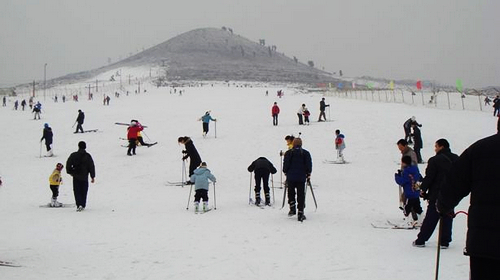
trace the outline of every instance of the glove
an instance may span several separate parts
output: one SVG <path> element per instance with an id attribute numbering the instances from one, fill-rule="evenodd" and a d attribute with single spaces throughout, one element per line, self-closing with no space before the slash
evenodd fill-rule
<path id="1" fill-rule="evenodd" d="M 182 160 L 186 160 L 188 158 L 187 154 L 186 156 L 184 156 L 183 155 Z"/>
<path id="2" fill-rule="evenodd" d="M 284 155 L 284 154 L 281 149 L 279 154 L 280 156 L 280 157 Z"/>
<path id="3" fill-rule="evenodd" d="M 182 150 L 183 155 L 184 154 L 187 154 L 187 151 L 186 150 Z"/>
<path id="4" fill-rule="evenodd" d="M 401 176 L 402 172 L 399 168 L 396 174 L 400 176 Z"/>
<path id="5" fill-rule="evenodd" d="M 306 174 L 307 181 L 308 180 L 310 180 L 311 174 L 309 173 L 310 174 Z"/>

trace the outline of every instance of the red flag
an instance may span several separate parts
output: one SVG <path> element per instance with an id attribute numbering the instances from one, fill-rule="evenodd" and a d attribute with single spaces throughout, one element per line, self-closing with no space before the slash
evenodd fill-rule
<path id="1" fill-rule="evenodd" d="M 422 88 L 422 83 L 419 79 L 416 83 L 416 86 L 418 90 L 421 90 Z"/>

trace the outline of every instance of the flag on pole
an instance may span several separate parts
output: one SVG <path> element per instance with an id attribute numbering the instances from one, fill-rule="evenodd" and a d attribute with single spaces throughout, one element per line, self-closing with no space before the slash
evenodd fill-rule
<path id="1" fill-rule="evenodd" d="M 352 88 L 355 89 L 356 88 L 356 84 L 353 80 L 352 82 Z"/>
<path id="2" fill-rule="evenodd" d="M 367 83 L 367 87 L 370 89 L 374 88 L 373 87 L 373 83 L 372 82 L 368 82 L 370 83 Z"/>
<path id="3" fill-rule="evenodd" d="M 393 90 L 394 90 L 394 81 L 390 81 L 389 86 L 390 89 Z"/>
<path id="4" fill-rule="evenodd" d="M 418 90 L 421 90 L 422 88 L 422 83 L 419 79 L 416 83 L 416 86 Z"/>
<path id="5" fill-rule="evenodd" d="M 463 90 L 462 80 L 461 79 L 457 79 L 456 82 L 456 87 L 459 92 L 462 92 Z"/>
<path id="6" fill-rule="evenodd" d="M 343 88 L 343 83 L 341 82 L 339 83 L 338 84 L 338 88 L 341 89 Z"/>

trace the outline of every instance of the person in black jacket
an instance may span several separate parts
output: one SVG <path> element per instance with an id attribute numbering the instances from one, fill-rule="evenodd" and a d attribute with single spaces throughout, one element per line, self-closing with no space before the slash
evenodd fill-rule
<path id="1" fill-rule="evenodd" d="M 405 136 L 404 140 L 406 140 L 409 144 L 413 144 L 413 142 L 411 136 L 411 130 L 412 124 L 416 124 L 416 126 L 421 127 L 423 126 L 417 122 L 415 116 L 412 116 L 411 118 L 405 121 L 403 125 Z"/>
<path id="2" fill-rule="evenodd" d="M 51 128 L 48 123 L 45 123 L 44 126 L 42 138 L 41 137 L 40 142 L 44 140 L 45 138 L 45 143 L 47 152 L 47 156 L 53 156 L 53 154 L 51 146 L 53 142 L 53 133 Z"/>
<path id="3" fill-rule="evenodd" d="M 412 244 L 416 247 L 424 247 L 426 241 L 428 241 L 435 229 L 440 217 L 436 209 L 436 202 L 439 193 L 445 181 L 447 175 L 453 163 L 458 159 L 458 155 L 451 152 L 449 142 L 445 139 L 438 139 L 435 144 L 435 149 L 436 155 L 430 158 L 425 172 L 425 176 L 420 187 L 421 191 L 421 196 L 428 201 L 427 211 L 417 238 Z M 452 218 L 449 216 L 444 216 L 442 220 L 442 228 L 440 244 L 442 248 L 448 248 L 449 244 L 452 240 Z"/>
<path id="4" fill-rule="evenodd" d="M 305 198 L 305 183 L 310 177 L 312 170 L 312 161 L 310 153 L 306 150 L 302 148 L 302 142 L 301 138 L 295 138 L 293 141 L 293 148 L 287 151 L 284 156 L 283 165 L 283 171 L 287 177 L 286 182 L 288 193 L 288 201 L 290 208 L 288 215 L 292 216 L 296 214 L 296 203 L 295 194 L 297 194 L 298 221 L 302 221 L 306 219 L 304 214 Z"/>
<path id="5" fill-rule="evenodd" d="M 182 151 L 183 155 L 182 160 L 187 160 L 185 159 L 190 158 L 189 173 L 189 179 L 194 174 L 194 170 L 199 167 L 202 162 L 202 160 L 190 137 L 185 136 L 183 137 L 179 137 L 178 139 L 178 143 L 186 145 L 185 146 L 185 150 Z M 192 184 L 194 183 L 189 180 L 185 183 L 188 184 Z"/>
<path id="6" fill-rule="evenodd" d="M 83 111 L 79 110 L 78 111 L 79 113 L 76 120 L 77 125 L 76 130 L 74 133 L 78 133 L 80 131 L 81 133 L 85 133 L 84 132 L 82 125 L 84 122 L 85 116 Z"/>
<path id="7" fill-rule="evenodd" d="M 85 209 L 89 184 L 88 180 L 89 174 L 91 178 L 91 183 L 95 183 L 95 168 L 93 160 L 91 155 L 86 152 L 86 144 L 83 140 L 78 143 L 79 150 L 71 154 L 66 163 L 66 172 L 73 177 L 73 189 L 78 213 L 79 212 Z"/>
<path id="8" fill-rule="evenodd" d="M 254 190 L 255 192 L 255 204 L 260 206 L 261 200 L 260 194 L 261 186 L 261 179 L 264 187 L 265 199 L 265 205 L 271 206 L 270 199 L 269 177 L 271 173 L 274 174 L 278 171 L 276 169 L 273 165 L 267 158 L 263 157 L 259 157 L 259 158 L 252 162 L 248 169 L 249 172 L 254 172 L 255 180 L 256 185 Z"/>
<path id="9" fill-rule="evenodd" d="M 320 114 L 317 122 L 326 121 L 326 116 L 325 111 L 326 107 L 329 107 L 330 105 L 325 103 L 325 98 L 322 98 L 321 102 L 320 100 Z M 323 116 L 323 121 L 322 119 Z"/>
<path id="10" fill-rule="evenodd" d="M 498 279 L 500 272 L 500 243 L 498 239 L 500 235 L 500 213 L 497 208 L 500 200 L 500 190 L 499 186 L 500 176 L 498 169 L 500 165 L 500 133 L 480 140 L 473 144 L 463 152 L 457 161 L 453 164 L 446 182 L 443 186 L 437 202 L 438 211 L 444 215 L 453 214 L 453 208 L 466 196 L 470 194 L 470 204 L 468 214 L 468 228 L 465 253 L 470 259 L 470 275 L 472 280 Z"/>
<path id="11" fill-rule="evenodd" d="M 411 126 L 413 130 L 412 136 L 414 141 L 414 144 L 413 149 L 417 157 L 417 162 L 419 163 L 423 163 L 423 162 L 420 150 L 421 150 L 423 146 L 423 142 L 420 129 L 416 122 L 415 122 L 411 124 Z"/>

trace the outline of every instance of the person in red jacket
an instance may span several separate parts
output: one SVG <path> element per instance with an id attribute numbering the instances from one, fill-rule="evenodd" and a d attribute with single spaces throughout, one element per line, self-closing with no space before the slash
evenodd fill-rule
<path id="1" fill-rule="evenodd" d="M 278 115 L 280 112 L 280 110 L 277 104 L 277 102 L 274 102 L 274 104 L 272 108 L 273 125 L 276 126 L 278 125 Z"/>
<path id="2" fill-rule="evenodd" d="M 137 121 L 136 120 L 132 120 L 130 126 L 126 129 L 128 130 L 127 134 L 127 138 L 129 142 L 129 144 L 127 153 L 128 157 L 136 154 L 136 149 L 137 143 L 136 145 L 137 137 L 138 133 L 143 130 L 143 128 L 141 124 Z"/>

